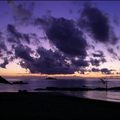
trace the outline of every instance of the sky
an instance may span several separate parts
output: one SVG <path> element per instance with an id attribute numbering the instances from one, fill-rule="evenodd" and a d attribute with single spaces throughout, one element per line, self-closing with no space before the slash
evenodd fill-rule
<path id="1" fill-rule="evenodd" d="M 120 57 L 119 53 L 120 49 L 120 34 L 119 36 L 120 28 L 120 19 L 119 15 L 120 7 L 119 8 L 120 2 L 118 1 L 95 1 L 89 2 L 85 1 L 25 1 L 5 0 L 0 2 L 0 74 L 21 74 L 23 73 L 32 74 L 88 74 L 93 73 L 97 75 L 97 73 L 106 74 L 104 75 L 113 74 L 120 74 Z"/>

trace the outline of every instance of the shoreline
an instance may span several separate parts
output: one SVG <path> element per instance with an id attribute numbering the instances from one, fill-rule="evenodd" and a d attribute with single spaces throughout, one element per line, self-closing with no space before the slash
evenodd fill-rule
<path id="1" fill-rule="evenodd" d="M 0 111 L 1 115 L 0 117 L 12 119 L 16 119 L 19 117 L 23 119 L 24 118 L 30 119 L 32 118 L 33 120 L 38 119 L 51 119 L 68 120 L 66 119 L 72 120 L 90 117 L 91 119 L 95 118 L 96 119 L 100 118 L 102 119 L 103 117 L 107 119 L 108 118 L 120 118 L 119 113 L 120 115 L 120 103 L 104 101 L 100 100 L 93 100 L 85 98 L 79 98 L 74 96 L 66 95 L 55 93 L 43 92 L 45 93 L 40 92 L 32 93 L 33 92 L 19 93 L 14 93 L 10 92 L 12 93 L 0 93 L 0 104 L 1 108 Z"/>

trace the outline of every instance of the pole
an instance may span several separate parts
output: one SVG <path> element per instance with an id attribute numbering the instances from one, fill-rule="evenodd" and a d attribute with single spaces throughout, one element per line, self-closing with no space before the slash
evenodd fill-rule
<path id="1" fill-rule="evenodd" d="M 107 91 L 108 90 L 108 86 L 107 81 L 108 80 L 100 79 L 101 81 L 105 86 L 105 90 Z"/>
<path id="2" fill-rule="evenodd" d="M 106 85 L 106 92 L 108 89 L 107 79 L 105 83 Z"/>

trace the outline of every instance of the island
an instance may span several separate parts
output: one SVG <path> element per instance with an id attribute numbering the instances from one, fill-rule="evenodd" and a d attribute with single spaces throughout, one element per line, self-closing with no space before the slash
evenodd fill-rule
<path id="1" fill-rule="evenodd" d="M 29 84 L 27 82 L 19 81 L 16 81 L 12 82 L 12 84 Z"/>
<path id="2" fill-rule="evenodd" d="M 0 83 L 8 84 L 12 84 L 4 78 L 0 76 Z"/>
<path id="3" fill-rule="evenodd" d="M 57 80 L 57 78 L 49 77 L 45 78 L 51 80 Z"/>

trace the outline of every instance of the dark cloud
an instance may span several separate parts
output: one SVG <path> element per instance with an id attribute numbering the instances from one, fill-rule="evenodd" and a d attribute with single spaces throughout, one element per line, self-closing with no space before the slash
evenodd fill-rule
<path id="1" fill-rule="evenodd" d="M 21 45 L 18 46 L 14 48 L 15 52 L 15 56 L 16 58 L 20 58 L 26 61 L 32 61 L 32 56 L 31 58 L 30 53 L 32 53 L 32 51 L 29 47 Z"/>
<path id="2" fill-rule="evenodd" d="M 120 60 L 120 58 L 116 52 L 115 52 L 113 48 L 109 48 L 107 49 L 109 53 L 113 56 L 114 59 Z"/>
<path id="3" fill-rule="evenodd" d="M 4 42 L 5 41 L 0 41 L 0 50 L 2 50 L 7 51 L 7 48 Z"/>
<path id="4" fill-rule="evenodd" d="M 13 25 L 8 24 L 7 29 L 8 34 L 10 37 L 8 39 L 9 43 L 10 42 L 20 43 L 20 40 L 19 40 L 22 36 L 21 35 L 15 28 Z"/>
<path id="5" fill-rule="evenodd" d="M 90 62 L 92 65 L 93 66 L 100 66 L 101 63 L 105 63 L 106 61 L 106 60 L 103 55 L 104 54 L 94 54 L 93 56 L 96 58 L 92 58 L 91 57 Z"/>
<path id="6" fill-rule="evenodd" d="M 99 64 L 102 63 L 106 62 L 106 60 L 104 56 L 104 53 L 101 51 L 99 50 L 94 53 L 92 53 L 93 57 L 98 59 L 91 59 L 91 64 L 97 66 L 101 65 Z"/>
<path id="7" fill-rule="evenodd" d="M 100 72 L 104 74 L 112 74 L 111 71 L 114 71 L 107 68 L 101 68 L 103 69 L 96 68 L 92 68 L 91 71 L 94 72 Z"/>
<path id="8" fill-rule="evenodd" d="M 23 68 L 29 69 L 31 73 L 36 73 L 53 74 L 69 74 L 73 73 L 78 70 L 80 70 L 81 67 L 85 67 L 88 66 L 87 62 L 83 60 L 75 62 L 71 61 L 71 58 L 67 57 L 69 56 L 66 56 L 60 52 L 58 51 L 46 50 L 45 48 L 41 47 L 38 48 L 36 52 L 37 52 L 37 55 L 38 53 L 40 57 L 34 58 L 29 55 L 32 53 L 28 51 L 30 51 L 29 48 L 23 47 L 24 46 L 20 46 L 16 48 L 15 49 L 15 54 L 16 58 L 20 58 L 21 59 L 20 64 Z M 72 62 L 67 62 L 70 61 Z"/>
<path id="9" fill-rule="evenodd" d="M 95 50 L 95 46 L 93 45 L 89 45 L 89 48 L 93 49 L 94 50 Z"/>
<path id="10" fill-rule="evenodd" d="M 47 36 L 51 43 L 53 43 L 56 47 L 57 48 L 64 53 L 72 56 L 81 56 L 85 57 L 87 55 L 86 51 L 87 43 L 84 37 L 83 38 L 83 33 L 79 30 L 77 28 L 72 20 L 70 20 L 63 18 L 55 18 L 51 17 L 49 20 L 49 21 L 45 19 L 38 19 L 37 18 L 37 22 L 38 24 L 38 20 L 39 20 L 39 24 L 46 25 L 44 30 L 45 30 Z"/>
<path id="11" fill-rule="evenodd" d="M 0 60 L 2 60 L 4 62 L 0 64 L 0 67 L 5 68 L 6 64 L 8 64 L 8 62 L 7 58 L 4 57 L 6 56 L 8 49 L 7 51 L 7 47 L 4 40 L 3 34 L 4 33 L 0 32 Z"/>
<path id="12" fill-rule="evenodd" d="M 11 7 L 13 12 L 13 16 L 15 20 L 15 22 L 19 23 L 20 24 L 27 24 L 31 21 L 33 14 L 35 3 L 33 2 L 29 2 L 25 3 L 27 2 L 22 2 L 18 3 L 14 1 L 8 1 L 8 3 Z"/>
<path id="13" fill-rule="evenodd" d="M 92 59 L 92 57 L 90 61 L 93 66 L 100 66 L 100 60 L 96 59 Z"/>
<path id="14" fill-rule="evenodd" d="M 32 49 L 27 46 L 20 44 L 19 44 L 16 46 L 13 45 L 12 47 L 12 51 L 4 51 L 4 55 L 2 52 L 0 55 L 1 56 L 1 60 L 3 60 L 3 63 L 0 64 L 0 67 L 5 68 L 7 67 L 5 66 L 11 62 L 16 59 L 20 59 L 20 61 L 24 61 L 28 62 L 32 60 L 32 57 L 29 55 L 33 53 L 33 51 L 31 50 Z M 1 55 L 2 54 L 2 57 Z M 6 56 L 8 57 L 5 57 Z"/>
<path id="15" fill-rule="evenodd" d="M 35 25 L 40 25 L 45 26 L 49 25 L 49 18 L 43 17 L 41 18 L 36 18 L 34 22 Z"/>
<path id="16" fill-rule="evenodd" d="M 87 55 L 87 54 L 86 50 L 88 45 L 87 44 L 86 39 L 85 39 L 83 34 L 77 27 L 74 22 L 74 21 L 63 18 L 45 17 L 41 18 L 37 18 L 35 21 L 35 25 L 42 27 L 43 30 L 45 31 L 46 35 L 50 42 L 51 43 L 57 48 L 57 50 L 53 52 L 52 50 L 47 50 L 43 48 L 40 47 L 37 51 L 37 52 L 40 56 L 40 58 L 34 59 L 31 64 L 27 64 L 27 65 L 31 72 L 52 73 L 51 74 L 55 73 L 59 74 L 60 73 L 73 73 L 76 71 L 81 70 L 81 68 L 85 68 L 85 67 L 89 66 L 88 61 L 86 61 L 84 60 Z M 21 65 L 24 67 L 25 65 L 26 67 L 26 63 Z M 78 59 L 75 59 L 76 55 Z"/>
<path id="17" fill-rule="evenodd" d="M 104 57 L 103 52 L 101 51 L 97 51 L 97 52 L 92 54 L 94 58 L 95 57 Z"/>
<path id="18" fill-rule="evenodd" d="M 101 57 L 100 61 L 103 63 L 107 62 L 107 60 L 103 57 Z"/>
<path id="19" fill-rule="evenodd" d="M 46 50 L 45 48 L 41 47 L 37 48 L 36 46 L 37 51 L 32 51 L 31 48 L 24 44 L 24 42 L 31 44 L 30 38 L 31 39 L 36 38 L 36 35 L 30 34 L 32 35 L 22 33 L 17 31 L 14 25 L 10 25 L 10 23 L 7 27 L 8 38 L 7 39 L 8 43 L 11 43 L 12 49 L 12 53 L 8 51 L 11 61 L 14 59 L 19 59 L 21 67 L 25 68 L 30 70 L 31 73 L 38 73 L 55 74 L 59 74 L 64 73 L 62 74 L 73 73 L 81 69 L 81 67 L 83 68 L 88 66 L 89 65 L 87 61 L 84 60 L 87 54 L 86 50 L 87 46 L 87 43 L 83 36 L 83 33 L 77 29 L 72 20 L 68 20 L 63 18 L 58 19 L 54 18 L 49 18 L 51 19 L 47 19 L 47 23 L 46 21 L 40 21 L 40 19 L 35 20 L 37 25 L 39 21 L 39 24 L 43 25 L 42 27 L 46 25 L 46 27 L 44 27 L 44 29 L 48 38 L 53 45 L 58 49 L 53 52 L 52 50 Z M 37 56 L 35 57 L 31 56 L 34 52 Z M 78 60 L 74 60 L 75 56 L 78 56 Z M 1 65 L 4 67 L 6 62 Z M 39 41 L 38 38 L 37 41 Z"/>
<path id="20" fill-rule="evenodd" d="M 3 34 L 4 33 L 0 32 L 0 52 L 2 50 L 7 51 L 7 49 L 4 39 Z"/>
<path id="21" fill-rule="evenodd" d="M 84 69 L 80 69 L 80 74 L 85 74 L 86 70 Z"/>
<path id="22" fill-rule="evenodd" d="M 6 66 L 9 62 L 7 58 L 4 58 L 4 62 L 0 64 L 0 67 L 5 68 L 6 68 Z"/>
<path id="23" fill-rule="evenodd" d="M 111 74 L 111 71 L 113 71 L 106 68 L 102 68 L 104 69 L 101 69 L 101 72 L 104 74 Z"/>
<path id="24" fill-rule="evenodd" d="M 60 53 L 56 51 L 57 52 L 50 51 L 52 50 L 47 50 L 43 48 L 38 48 L 38 50 L 37 51 L 40 56 L 39 58 L 32 58 L 32 60 L 30 61 L 26 61 L 25 59 L 24 64 L 22 61 L 21 63 L 22 67 L 26 68 L 30 68 L 28 69 L 33 73 L 40 73 L 53 74 L 68 73 L 74 73 L 74 71 L 75 69 L 70 65 L 65 62 L 65 57 L 60 54 Z"/>
<path id="25" fill-rule="evenodd" d="M 82 60 L 84 59 L 79 59 L 77 60 L 73 59 L 72 61 L 72 65 L 73 63 L 76 67 L 79 66 L 85 67 L 89 66 L 89 65 L 88 61 Z"/>
<path id="26" fill-rule="evenodd" d="M 10 4 L 14 3 L 14 0 L 7 0 L 8 4 Z"/>
<path id="27" fill-rule="evenodd" d="M 91 71 L 94 72 L 99 72 L 101 70 L 97 68 L 92 68 Z"/>
<path id="28" fill-rule="evenodd" d="M 95 51 L 92 55 L 93 58 L 89 58 L 87 55 L 87 48 L 92 48 L 92 50 L 96 50 L 94 44 L 96 40 L 103 43 L 116 43 L 117 39 L 113 30 L 110 25 L 108 17 L 101 11 L 99 9 L 88 4 L 88 5 L 84 7 L 83 12 L 81 9 L 80 13 L 82 12 L 81 18 L 79 20 L 79 27 L 76 21 L 65 18 L 56 18 L 51 16 L 51 11 L 48 11 L 46 16 L 36 19 L 34 24 L 42 28 L 42 32 L 40 31 L 40 35 L 43 33 L 45 35 L 41 36 L 38 35 L 34 33 L 27 34 L 20 32 L 15 26 L 11 24 L 7 25 L 7 34 L 5 33 L 7 39 L 3 39 L 0 32 L 0 58 L 5 61 L 0 64 L 1 68 L 5 68 L 7 64 L 15 59 L 19 59 L 19 64 L 24 68 L 29 69 L 31 73 L 35 73 L 58 74 L 62 74 L 73 73 L 80 70 L 83 75 L 86 70 L 85 68 L 90 64 L 97 67 L 90 71 L 96 72 L 100 72 L 108 74 L 112 71 L 105 68 L 101 69 L 97 68 L 102 63 L 106 62 L 105 56 L 102 51 Z M 17 2 L 13 0 L 8 0 L 8 2 L 12 7 L 13 12 L 15 20 L 23 25 L 22 23 L 33 25 L 31 22 L 33 16 L 34 3 L 26 4 L 27 2 L 21 3 L 23 2 Z M 39 44 L 43 42 L 45 43 L 45 38 L 49 41 L 52 48 L 48 50 L 42 47 L 43 44 Z M 89 43 L 89 46 L 86 40 L 87 37 L 85 31 L 90 34 L 92 38 L 94 38 L 94 43 Z M 118 56 L 113 49 L 108 49 L 109 52 L 115 56 Z M 90 61 L 85 60 L 87 56 Z M 32 49 L 33 46 L 34 52 Z M 74 11 L 70 11 L 71 13 Z"/>
<path id="29" fill-rule="evenodd" d="M 103 43 L 112 43 L 112 44 L 114 43 L 115 44 L 117 40 L 117 38 L 114 33 L 112 27 L 111 28 L 110 23 L 108 17 L 101 11 L 97 8 L 91 5 L 86 5 L 83 10 L 81 17 L 79 20 L 79 22 L 78 22 L 80 27 L 84 28 L 95 40 Z"/>
<path id="30" fill-rule="evenodd" d="M 120 48 L 118 45 L 116 48 L 118 51 Z"/>
<path id="31" fill-rule="evenodd" d="M 30 42 L 30 38 L 28 34 L 18 32 L 15 27 L 14 25 L 8 24 L 7 26 L 8 38 L 8 42 L 19 44 L 22 42 L 25 42 L 29 44 Z"/>

